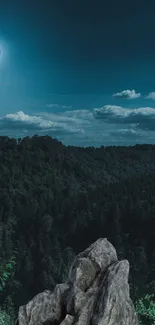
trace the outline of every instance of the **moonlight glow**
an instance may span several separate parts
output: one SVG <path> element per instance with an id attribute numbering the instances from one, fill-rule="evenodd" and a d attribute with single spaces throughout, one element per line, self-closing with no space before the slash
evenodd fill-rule
<path id="1" fill-rule="evenodd" d="M 5 65 L 7 55 L 6 46 L 4 42 L 5 41 L 0 40 L 0 67 L 1 67 Z"/>
<path id="2" fill-rule="evenodd" d="M 3 57 L 3 50 L 1 46 L 0 47 L 0 63 L 2 61 Z"/>

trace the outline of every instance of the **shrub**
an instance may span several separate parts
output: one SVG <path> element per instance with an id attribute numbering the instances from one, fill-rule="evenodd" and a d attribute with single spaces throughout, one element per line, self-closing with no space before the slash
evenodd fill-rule
<path id="1" fill-rule="evenodd" d="M 13 303 L 11 299 L 12 298 L 8 296 L 5 300 L 5 301 L 4 305 L 0 307 L 0 325 L 13 325 L 15 321 L 15 316 Z M 14 269 L 14 267 L 16 264 L 14 257 L 13 257 L 8 260 L 10 261 L 3 261 L 5 262 L 0 265 L 0 292 L 2 293 L 9 278 L 13 275 Z"/>
<path id="2" fill-rule="evenodd" d="M 138 316 L 139 322 L 142 325 L 155 325 L 155 301 L 152 300 L 155 298 L 155 296 L 154 294 L 150 295 L 148 294 L 144 297 L 139 299 L 135 304 L 135 309 L 136 311 Z"/>

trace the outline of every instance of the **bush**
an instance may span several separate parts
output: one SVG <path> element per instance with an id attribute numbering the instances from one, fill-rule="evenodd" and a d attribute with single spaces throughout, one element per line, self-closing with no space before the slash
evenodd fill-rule
<path id="1" fill-rule="evenodd" d="M 4 310 L 0 308 L 0 325 L 13 325 L 15 322 L 15 318 L 10 315 Z"/>
<path id="2" fill-rule="evenodd" d="M 148 294 L 144 297 L 139 299 L 135 304 L 135 309 L 137 313 L 139 321 L 139 324 L 144 325 L 155 325 L 155 301 L 152 301 L 155 299 L 155 295 L 154 294 L 150 295 Z"/>
<path id="3" fill-rule="evenodd" d="M 5 286 L 8 279 L 12 276 L 14 268 L 14 267 L 16 264 L 14 257 L 12 257 L 8 260 L 10 261 L 4 261 L 4 264 L 3 262 L 1 266 L 0 264 L 0 292 L 3 292 Z"/>
<path id="4" fill-rule="evenodd" d="M 0 307 L 0 325 L 13 325 L 15 322 L 15 316 L 13 303 L 11 299 L 12 298 L 8 296 L 5 300 L 5 301 L 4 305 Z M 13 275 L 14 267 L 16 263 L 14 257 L 13 257 L 8 260 L 10 261 L 3 261 L 5 262 L 0 265 L 0 292 L 3 292 L 6 284 L 9 278 Z"/>

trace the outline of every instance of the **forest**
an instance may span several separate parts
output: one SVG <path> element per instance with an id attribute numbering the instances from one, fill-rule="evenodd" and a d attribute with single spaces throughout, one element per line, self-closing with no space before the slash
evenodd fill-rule
<path id="1" fill-rule="evenodd" d="M 135 301 L 146 294 L 155 294 L 155 145 L 138 145 L 126 147 L 81 147 L 65 146 L 59 141 L 48 136 L 36 136 L 15 139 L 7 137 L 0 137 L 0 271 L 12 258 L 16 260 L 12 275 L 5 281 L 0 280 L 0 305 L 10 307 L 12 303 L 16 314 L 20 305 L 25 304 L 38 293 L 47 289 L 53 289 L 55 285 L 65 280 L 70 266 L 77 254 L 99 238 L 106 238 L 115 246 L 119 259 L 127 259 L 130 264 L 130 274 L 129 279 L 131 298 Z"/>

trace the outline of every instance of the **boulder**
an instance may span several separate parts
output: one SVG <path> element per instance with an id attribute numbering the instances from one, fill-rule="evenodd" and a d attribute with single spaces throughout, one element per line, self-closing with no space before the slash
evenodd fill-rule
<path id="1" fill-rule="evenodd" d="M 128 279 L 129 271 L 129 264 L 127 260 L 118 261 L 116 250 L 110 242 L 105 238 L 103 239 L 99 239 L 76 257 L 70 269 L 67 281 L 63 284 L 57 284 L 53 292 L 47 290 L 37 295 L 29 302 L 25 305 L 19 308 L 17 324 L 20 325 L 102 325 L 138 325 L 138 319 L 132 302 L 130 298 Z"/>

